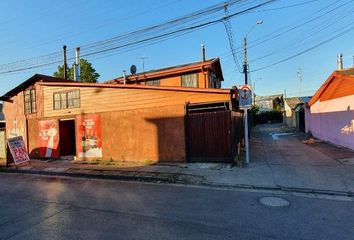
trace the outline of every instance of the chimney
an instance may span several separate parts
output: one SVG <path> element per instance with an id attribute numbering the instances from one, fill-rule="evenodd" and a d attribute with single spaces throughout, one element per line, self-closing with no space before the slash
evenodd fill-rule
<path id="1" fill-rule="evenodd" d="M 127 71 L 123 70 L 123 84 L 126 84 L 126 72 Z"/>
<path id="2" fill-rule="evenodd" d="M 339 53 L 337 57 L 337 70 L 343 70 L 343 57 L 342 53 Z"/>
<path id="3" fill-rule="evenodd" d="M 201 45 L 202 55 L 202 62 L 205 62 L 205 48 L 204 44 Z"/>
<path id="4" fill-rule="evenodd" d="M 80 54 L 79 56 L 80 52 L 80 48 L 78 46 L 75 50 L 75 63 L 74 67 L 75 65 L 74 74 L 74 80 L 78 82 L 80 82 Z"/>

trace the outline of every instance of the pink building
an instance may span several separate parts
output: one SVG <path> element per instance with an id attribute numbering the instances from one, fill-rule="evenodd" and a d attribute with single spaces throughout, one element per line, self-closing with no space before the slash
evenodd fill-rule
<path id="1" fill-rule="evenodd" d="M 305 114 L 306 128 L 306 132 L 311 132 L 314 137 L 345 147 L 349 148 L 354 150 L 354 68 L 349 69 L 334 71 L 324 83 L 317 91 L 308 103 Z"/>

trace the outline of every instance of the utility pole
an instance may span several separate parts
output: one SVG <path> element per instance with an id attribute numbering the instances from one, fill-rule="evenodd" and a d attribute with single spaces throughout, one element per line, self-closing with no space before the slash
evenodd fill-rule
<path id="1" fill-rule="evenodd" d="M 245 36 L 244 38 L 244 42 L 243 46 L 244 50 L 244 59 L 243 70 L 245 81 L 245 85 L 249 84 L 248 83 L 248 73 L 247 58 L 247 40 Z"/>
<path id="2" fill-rule="evenodd" d="M 67 68 L 66 53 L 66 47 L 67 49 L 66 45 L 63 45 L 63 57 L 64 65 L 63 63 L 64 67 L 64 79 L 67 79 Z"/>

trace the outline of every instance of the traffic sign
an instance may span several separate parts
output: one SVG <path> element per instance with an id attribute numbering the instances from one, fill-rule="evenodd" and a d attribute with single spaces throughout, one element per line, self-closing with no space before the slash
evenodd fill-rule
<path id="1" fill-rule="evenodd" d="M 238 90 L 239 90 L 239 107 L 244 109 L 248 109 L 251 108 L 252 104 L 252 90 L 250 85 L 243 85 L 241 86 L 240 86 Z"/>

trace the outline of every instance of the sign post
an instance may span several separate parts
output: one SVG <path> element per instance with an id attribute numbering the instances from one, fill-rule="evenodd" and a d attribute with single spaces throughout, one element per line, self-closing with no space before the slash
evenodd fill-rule
<path id="1" fill-rule="evenodd" d="M 249 151 L 249 147 L 248 128 L 248 110 L 251 108 L 252 104 L 252 91 L 250 85 L 242 85 L 239 89 L 239 104 L 240 108 L 244 110 L 244 116 L 245 136 L 245 141 L 246 159 L 246 163 L 249 164 L 250 162 Z"/>
<path id="2" fill-rule="evenodd" d="M 14 137 L 7 139 L 8 146 L 14 162 L 16 166 L 17 165 L 28 162 L 30 162 L 30 159 L 25 146 L 22 136 L 16 136 L 18 137 Z"/>

